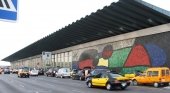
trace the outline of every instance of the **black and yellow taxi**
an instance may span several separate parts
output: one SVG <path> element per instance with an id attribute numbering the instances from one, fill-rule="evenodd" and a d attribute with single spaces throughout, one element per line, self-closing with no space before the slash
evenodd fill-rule
<path id="1" fill-rule="evenodd" d="M 127 88 L 130 84 L 130 83 L 129 79 L 118 74 L 116 74 L 109 72 L 104 72 L 100 73 L 97 75 L 90 77 L 92 78 L 87 78 L 86 83 L 89 88 L 91 88 L 95 86 L 100 87 L 104 87 L 108 90 L 113 90 L 111 89 L 116 88 L 118 87 L 122 89 L 123 90 Z"/>
<path id="2" fill-rule="evenodd" d="M 23 77 L 29 78 L 30 74 L 29 76 L 29 68 L 25 67 L 18 70 L 18 77 L 22 78 Z"/>

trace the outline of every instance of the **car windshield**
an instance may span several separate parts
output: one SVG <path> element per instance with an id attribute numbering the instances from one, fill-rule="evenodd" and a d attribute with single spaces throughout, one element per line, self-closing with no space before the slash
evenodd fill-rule
<path id="1" fill-rule="evenodd" d="M 64 69 L 64 72 L 70 72 L 70 69 Z"/>
<path id="2" fill-rule="evenodd" d="M 119 77 L 123 77 L 121 75 L 117 74 L 109 73 L 109 74 L 112 78 Z"/>
<path id="3" fill-rule="evenodd" d="M 91 73 L 90 71 L 91 75 L 96 75 L 100 73 L 108 71 L 107 69 L 97 69 L 93 70 Z"/>
<path id="4" fill-rule="evenodd" d="M 25 72 L 29 71 L 29 68 L 28 67 L 24 67 L 23 66 L 22 71 L 27 71 Z"/>

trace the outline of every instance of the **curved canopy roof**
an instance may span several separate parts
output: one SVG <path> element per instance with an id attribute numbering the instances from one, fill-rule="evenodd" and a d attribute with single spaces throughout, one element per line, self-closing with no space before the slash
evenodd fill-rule
<path id="1" fill-rule="evenodd" d="M 52 51 L 84 43 L 104 38 L 118 35 L 131 32 L 142 29 L 159 25 L 163 24 L 170 23 L 170 15 L 169 11 L 167 11 L 152 5 L 140 0 L 119 0 L 118 2 L 114 2 L 109 6 L 104 7 L 102 10 L 99 10 L 94 13 L 91 13 L 90 15 L 80 19 L 65 27 L 45 37 L 22 49 L 3 59 L 3 61 L 13 61 L 21 59 L 40 54 L 44 51 Z"/>

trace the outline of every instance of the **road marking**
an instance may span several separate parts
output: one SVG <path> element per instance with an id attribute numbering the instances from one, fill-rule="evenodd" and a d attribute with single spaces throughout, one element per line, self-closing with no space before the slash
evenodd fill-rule
<path id="1" fill-rule="evenodd" d="M 84 93 L 84 92 L 77 90 L 71 90 L 74 92 L 80 93 Z"/>
<path id="2" fill-rule="evenodd" d="M 24 87 L 24 85 L 20 85 L 18 86 Z"/>
<path id="3" fill-rule="evenodd" d="M 167 89 L 170 89 L 170 86 L 166 87 L 163 88 Z"/>

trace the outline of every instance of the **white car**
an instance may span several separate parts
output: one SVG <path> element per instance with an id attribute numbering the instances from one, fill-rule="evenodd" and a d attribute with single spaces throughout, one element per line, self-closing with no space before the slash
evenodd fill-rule
<path id="1" fill-rule="evenodd" d="M 31 69 L 29 72 L 30 76 L 38 76 L 38 70 L 36 69 Z"/>
<path id="2" fill-rule="evenodd" d="M 70 78 L 70 74 L 71 72 L 70 68 L 61 68 L 55 73 L 56 75 L 54 76 L 58 77 L 63 78 L 67 77 Z"/>

